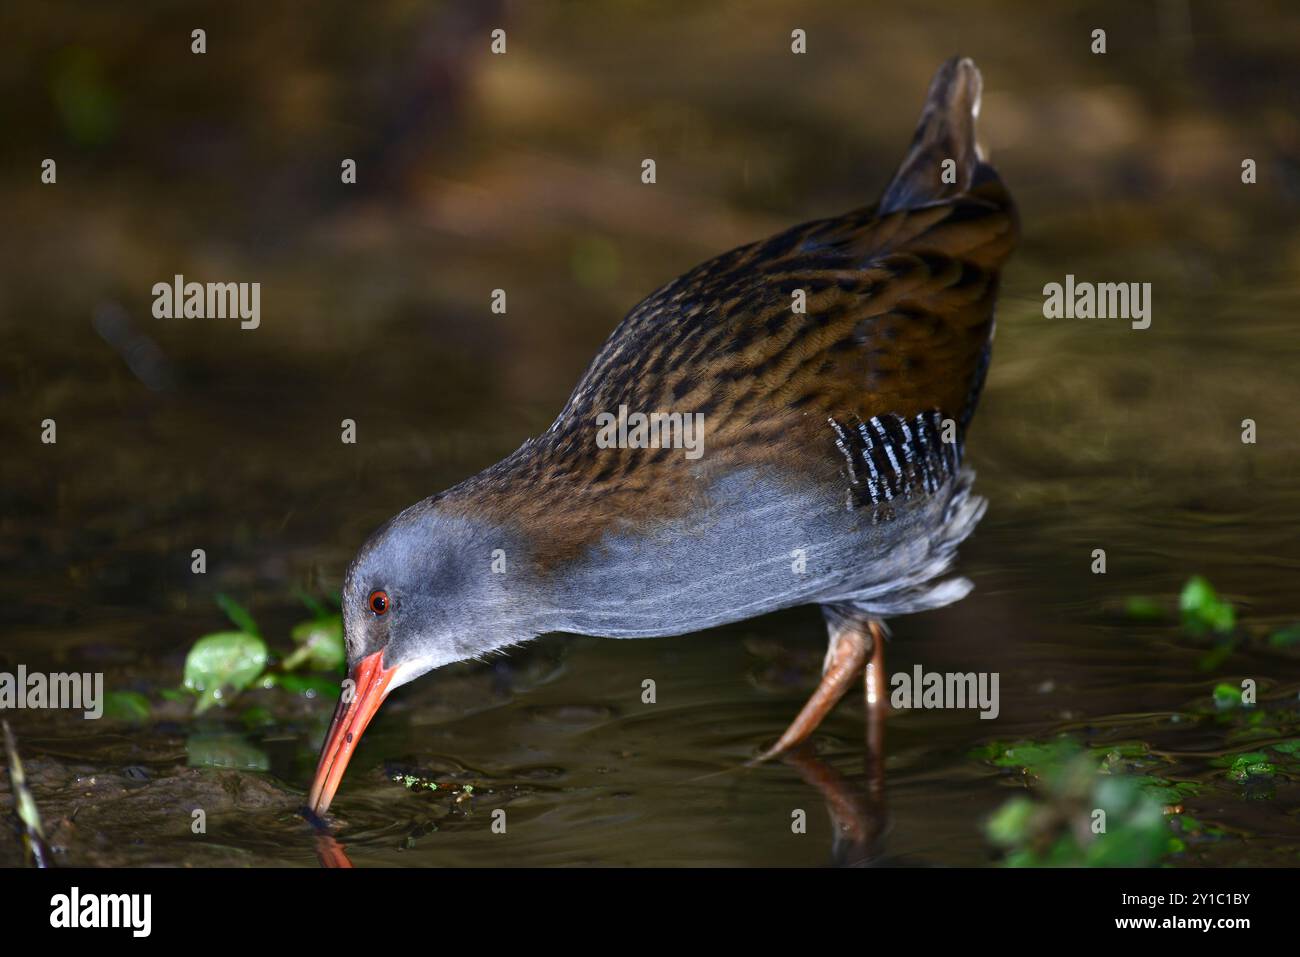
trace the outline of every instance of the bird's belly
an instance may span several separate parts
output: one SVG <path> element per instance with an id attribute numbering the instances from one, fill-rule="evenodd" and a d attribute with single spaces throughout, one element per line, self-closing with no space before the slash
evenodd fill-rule
<path id="1" fill-rule="evenodd" d="M 557 630 L 613 637 L 647 637 L 680 634 L 753 617 L 774 610 L 809 603 L 850 604 L 875 615 L 899 614 L 942 605 L 964 596 L 971 586 L 963 580 L 936 581 L 950 568 L 956 544 L 970 532 L 982 511 L 982 501 L 969 495 L 971 473 L 965 472 L 934 493 L 895 500 L 887 518 L 848 506 L 843 490 L 794 484 L 751 470 L 722 477 L 699 497 L 701 505 L 688 516 L 646 531 L 619 530 L 608 533 L 560 577 L 564 584 L 551 597 Z"/>

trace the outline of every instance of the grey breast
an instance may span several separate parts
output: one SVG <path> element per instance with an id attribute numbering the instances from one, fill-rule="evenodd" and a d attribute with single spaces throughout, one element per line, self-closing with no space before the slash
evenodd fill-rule
<path id="1" fill-rule="evenodd" d="M 699 505 L 687 519 L 634 531 L 631 523 L 608 533 L 560 576 L 548 601 L 554 630 L 612 637 L 648 637 L 681 634 L 749 618 L 778 609 L 813 603 L 849 606 L 871 616 L 897 615 L 939 607 L 964 597 L 972 587 L 966 579 L 945 576 L 954 561 L 957 545 L 969 535 L 983 514 L 986 502 L 970 492 L 974 474 L 966 468 L 928 482 L 932 487 L 894 493 L 887 503 L 863 504 L 871 496 L 847 481 L 840 487 L 815 487 L 749 468 L 714 480 L 698 494 Z"/>

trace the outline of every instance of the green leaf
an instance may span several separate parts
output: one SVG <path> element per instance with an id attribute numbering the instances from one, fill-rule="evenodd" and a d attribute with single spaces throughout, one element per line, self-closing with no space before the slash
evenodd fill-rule
<path id="1" fill-rule="evenodd" d="M 282 662 L 285 670 L 293 670 L 305 664 L 313 670 L 326 671 L 340 671 L 345 667 L 346 655 L 341 615 L 327 613 L 324 617 L 300 623 L 292 629 L 291 636 L 298 648 Z"/>
<path id="2" fill-rule="evenodd" d="M 1220 710 L 1230 710 L 1242 706 L 1242 688 L 1228 683 L 1218 683 L 1213 690 L 1213 697 L 1216 708 Z"/>
<path id="3" fill-rule="evenodd" d="M 1228 772 L 1228 777 L 1233 780 L 1244 781 L 1250 778 L 1271 777 L 1276 773 L 1276 767 L 1268 761 L 1268 756 L 1262 752 L 1250 752 L 1237 756 L 1233 761 Z"/>
<path id="4" fill-rule="evenodd" d="M 220 632 L 201 637 L 191 649 L 186 659 L 183 680 L 184 687 L 200 696 L 196 706 L 197 715 L 222 699 L 227 688 L 236 693 L 251 685 L 265 667 L 267 659 L 267 647 L 259 636 L 245 632 Z"/>
<path id="5" fill-rule="evenodd" d="M 1165 607 L 1160 603 L 1150 598 L 1139 596 L 1134 596 L 1127 599 L 1124 608 L 1125 614 L 1129 619 L 1144 621 L 1157 621 L 1165 619 L 1167 615 Z"/>
<path id="6" fill-rule="evenodd" d="M 1036 811 L 1037 804 L 1028 797 L 1019 796 L 1011 799 L 1004 803 L 986 823 L 986 833 L 992 843 L 1005 847 L 1013 847 L 1025 841 L 1030 833 L 1030 823 Z"/>
<path id="7" fill-rule="evenodd" d="M 976 750 L 974 756 L 998 767 L 1017 768 L 1028 774 L 1041 776 L 1063 765 L 1080 750 L 1080 745 L 1071 739 L 1062 737 L 1044 742 L 1024 740 L 1011 742 L 995 741 Z"/>
<path id="8" fill-rule="evenodd" d="M 1176 795 L 1182 786 L 1154 779 L 1143 779 L 1097 772 L 1095 755 L 1079 754 L 1044 778 L 1031 797 L 1017 796 L 1006 802 L 987 823 L 986 832 L 991 842 L 1005 849 L 1004 866 L 1053 866 L 1132 867 L 1153 865 L 1173 847 L 1161 801 L 1144 792 L 1144 784 L 1160 781 L 1160 787 Z M 1104 810 L 1104 819 L 1095 813 Z"/>
<path id="9" fill-rule="evenodd" d="M 1140 741 L 1129 741 L 1091 747 L 1087 751 L 1099 762 L 1098 769 L 1104 774 L 1118 774 L 1136 771 L 1162 763 L 1159 758 L 1152 755 L 1148 744 Z"/>
<path id="10" fill-rule="evenodd" d="M 261 638 L 261 633 L 250 613 L 240 604 L 225 594 L 218 593 L 215 600 L 238 630 Z"/>
<path id="11" fill-rule="evenodd" d="M 1270 647 L 1279 648 L 1288 648 L 1300 645 L 1300 622 L 1272 633 L 1268 639 Z"/>
<path id="12" fill-rule="evenodd" d="M 1181 613 L 1194 612 L 1217 600 L 1217 596 L 1213 588 L 1203 576 L 1193 576 L 1185 585 L 1180 595 L 1179 606 Z"/>
<path id="13" fill-rule="evenodd" d="M 106 692 L 104 697 L 103 716 L 111 720 L 141 723 L 148 720 L 151 715 L 150 701 L 141 693 L 125 691 Z"/>
<path id="14" fill-rule="evenodd" d="M 1180 804 L 1186 797 L 1196 793 L 1199 787 L 1195 782 L 1179 782 L 1175 783 L 1159 777 L 1143 775 L 1130 778 L 1133 782 L 1144 795 L 1158 802 L 1163 806 L 1172 806 Z"/>
<path id="15" fill-rule="evenodd" d="M 1105 833 L 1099 835 L 1088 847 L 1084 859 L 1085 865 L 1091 867 L 1145 867 L 1154 864 L 1169 848 L 1169 832 L 1161 807 L 1153 801 L 1148 800 L 1141 805 L 1127 810 L 1117 826 L 1113 822 L 1116 815 L 1109 815 L 1112 822 Z"/>
<path id="16" fill-rule="evenodd" d="M 1193 576 L 1186 584 L 1180 596 L 1179 605 L 1185 627 L 1197 635 L 1212 631 L 1222 634 L 1230 633 L 1235 628 L 1235 611 L 1231 603 L 1221 600 L 1209 582 L 1203 576 Z"/>

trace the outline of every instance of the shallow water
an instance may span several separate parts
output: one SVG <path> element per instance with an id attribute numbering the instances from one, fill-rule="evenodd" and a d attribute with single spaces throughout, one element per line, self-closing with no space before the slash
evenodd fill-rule
<path id="1" fill-rule="evenodd" d="M 1021 207 L 1026 239 L 1004 278 L 995 356 L 968 452 L 990 510 L 960 560 L 977 591 L 953 608 L 892 622 L 888 671 L 998 671 L 1001 715 L 985 722 L 973 711 L 897 711 L 888 718 L 883 800 L 870 794 L 861 698 L 850 695 L 799 762 L 736 770 L 779 734 L 814 684 L 826 642 L 820 613 L 803 608 L 684 638 L 621 642 L 553 635 L 498 661 L 454 667 L 395 692 L 367 733 L 336 800 L 337 836 L 355 865 L 985 864 L 995 859 L 982 822 L 1028 779 L 979 757 L 980 745 L 1068 733 L 1089 746 L 1143 743 L 1142 773 L 1196 785 L 1183 810 L 1209 828 L 1167 859 L 1172 865 L 1300 863 L 1300 768 L 1283 760 L 1267 785 L 1232 781 L 1217 760 L 1300 737 L 1300 649 L 1271 649 L 1262 636 L 1298 620 L 1300 465 L 1298 147 L 1295 16 L 1263 3 L 1252 18 L 1168 5 L 1157 23 L 1118 5 L 1106 12 L 1116 50 L 1103 62 L 1080 53 L 1087 27 L 1072 16 L 1016 12 L 1024 43 L 1015 46 L 989 22 L 919 8 L 862 22 L 844 6 L 800 10 L 817 54 L 800 63 L 784 53 L 789 12 L 515 13 L 509 57 L 473 60 L 425 120 L 438 133 L 413 170 L 347 204 L 295 169 L 296 156 L 332 159 L 370 127 L 355 116 L 376 69 L 371 45 L 407 35 L 403 20 L 367 25 L 333 62 L 317 46 L 244 73 L 224 62 L 172 98 L 143 81 L 159 63 L 122 68 L 113 51 L 157 24 L 118 22 L 110 41 L 79 37 L 120 106 L 108 143 L 72 150 L 56 191 L 4 185 L 18 243 L 4 264 L 0 545 L 0 669 L 103 670 L 109 689 L 146 692 L 155 712 L 141 727 L 54 712 L 10 714 L 61 863 L 318 866 L 320 848 L 298 813 L 334 701 L 261 691 L 197 721 L 158 693 L 179 683 L 186 648 L 224 623 L 212 597 L 222 591 L 249 605 L 276 651 L 302 613 L 291 590 L 330 591 L 365 534 L 395 511 L 488 465 L 546 426 L 607 331 L 643 295 L 700 259 L 788 224 L 870 201 L 906 143 L 928 73 L 955 47 L 975 55 L 985 73 L 984 137 Z M 1173 600 L 1190 574 L 1204 574 L 1238 607 L 1246 640 L 1225 661 L 1203 668 L 1208 646 L 1171 623 L 1132 623 L 1120 611 L 1130 595 Z M 263 282 L 260 329 L 150 319 L 148 288 L 176 272 Z M 1065 277 L 1153 283 L 1153 325 L 1043 319 L 1041 287 Z M 1266 721 L 1214 711 L 1214 686 L 1255 679 Z M 306 102 L 287 148 L 258 103 Z M 176 101 L 201 93 L 217 103 L 186 126 Z M 660 181 L 651 193 L 636 179 L 642 155 L 660 156 Z M 1262 182 L 1240 184 L 1240 155 L 1257 155 Z M 507 316 L 487 312 L 487 289 L 509 289 Z M 35 441 L 43 417 L 58 419 L 57 446 Z M 379 157 L 402 157 L 409 140 L 374 142 Z M 34 120 L 16 128 L 15 145 L 40 143 Z M 191 549 L 208 550 L 208 575 L 190 574 Z M 358 445 L 338 442 L 343 417 L 358 421 Z M 0 863 L 19 863 L 18 844 L 0 835 Z M 249 731 L 241 717 L 255 703 L 271 720 Z M 1241 419 L 1257 420 L 1258 443 L 1241 443 Z M 60 65 L 23 64 L 51 85 Z M 438 787 L 415 791 L 392 779 L 405 773 Z M 190 833 L 195 808 L 207 811 L 207 835 Z M 1107 550 L 1107 574 L 1091 573 L 1094 548 Z M 656 680 L 658 703 L 641 703 L 644 679 Z M 807 834 L 791 833 L 793 811 L 807 811 Z M 506 808 L 507 834 L 490 829 L 496 808 Z M 144 129 L 181 130 L 158 143 Z"/>

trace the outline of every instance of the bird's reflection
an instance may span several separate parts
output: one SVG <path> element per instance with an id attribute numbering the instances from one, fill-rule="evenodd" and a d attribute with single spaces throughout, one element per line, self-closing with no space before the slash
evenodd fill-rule
<path id="1" fill-rule="evenodd" d="M 318 831 L 315 835 L 315 850 L 320 865 L 324 868 L 350 868 L 354 866 L 346 853 L 345 848 L 333 835 L 323 831 Z"/>
<path id="2" fill-rule="evenodd" d="M 350 868 L 354 866 L 345 851 L 345 846 L 336 839 L 330 831 L 327 823 L 310 809 L 304 806 L 299 812 L 311 826 L 314 834 L 314 848 L 318 861 L 323 868 Z"/>
<path id="3" fill-rule="evenodd" d="M 877 755 L 868 752 L 866 774 L 861 781 L 851 780 L 814 753 L 810 745 L 806 744 L 784 756 L 783 761 L 796 769 L 805 783 L 816 789 L 823 798 L 833 831 L 831 863 L 836 866 L 851 866 L 868 864 L 883 853 L 882 839 L 887 819 L 883 782 L 883 763 Z"/>
<path id="4" fill-rule="evenodd" d="M 859 866 L 869 864 L 883 854 L 883 837 L 887 822 L 887 806 L 885 798 L 884 729 L 887 709 L 883 661 L 874 654 L 864 673 L 864 775 L 860 782 L 851 780 L 817 755 L 809 742 L 786 754 L 783 760 L 797 770 L 804 782 L 816 789 L 824 800 L 833 831 L 831 862 L 834 866 Z"/>

